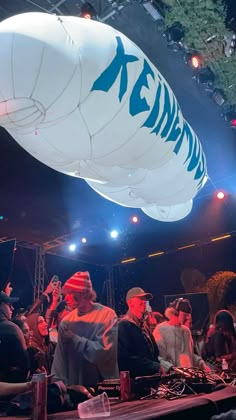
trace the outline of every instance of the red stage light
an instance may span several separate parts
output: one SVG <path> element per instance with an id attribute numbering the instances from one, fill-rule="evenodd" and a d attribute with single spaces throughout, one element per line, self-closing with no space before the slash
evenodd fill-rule
<path id="1" fill-rule="evenodd" d="M 220 200 L 222 200 L 225 196 L 224 192 L 220 191 L 217 193 L 217 198 Z"/>
<path id="2" fill-rule="evenodd" d="M 138 217 L 137 216 L 133 216 L 132 219 L 133 224 L 134 223 L 138 223 Z"/>
<path id="3" fill-rule="evenodd" d="M 192 66 L 192 67 L 196 69 L 200 67 L 201 63 L 199 57 L 197 56 L 192 56 L 190 60 L 190 62 Z"/>
<path id="4" fill-rule="evenodd" d="M 236 119 L 233 119 L 231 122 L 231 126 L 234 127 L 236 127 Z"/>
<path id="5" fill-rule="evenodd" d="M 92 19 L 92 15 L 91 14 L 87 12 L 87 13 L 82 14 L 81 17 L 85 19 Z"/>

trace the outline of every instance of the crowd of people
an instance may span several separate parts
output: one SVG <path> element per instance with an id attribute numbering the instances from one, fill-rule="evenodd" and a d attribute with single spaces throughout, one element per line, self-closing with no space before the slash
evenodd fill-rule
<path id="1" fill-rule="evenodd" d="M 223 310 L 217 312 L 214 323 L 209 327 L 201 350 L 195 346 L 191 333 L 192 309 L 189 300 L 182 298 L 176 299 L 168 305 L 163 316 L 159 313 L 151 310 L 150 302 L 153 296 L 139 287 L 134 287 L 127 292 L 126 299 L 128 310 L 126 314 L 118 318 L 114 310 L 97 302 L 96 295 L 88 272 L 76 272 L 61 288 L 61 283 L 52 279 L 43 294 L 26 313 L 16 315 L 12 318 L 15 303 L 18 299 L 11 296 L 11 287 L 0 293 L 0 394 L 1 398 L 30 390 L 32 375 L 36 373 L 46 373 L 52 377 L 54 381 L 61 381 L 68 387 L 81 386 L 88 398 L 92 388 L 105 379 L 119 378 L 119 371 L 129 371 L 131 377 L 158 374 L 166 374 L 176 367 L 197 367 L 207 372 L 221 367 L 222 360 L 226 360 L 232 372 L 236 367 L 236 336 L 233 317 L 229 311 Z"/>

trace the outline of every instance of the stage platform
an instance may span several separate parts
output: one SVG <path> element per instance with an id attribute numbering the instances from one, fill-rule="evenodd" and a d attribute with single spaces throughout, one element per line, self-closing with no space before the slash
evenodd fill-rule
<path id="1" fill-rule="evenodd" d="M 174 400 L 156 399 L 131 401 L 127 402 L 112 402 L 111 407 L 111 416 L 106 418 L 113 420 L 128 420 L 132 419 L 139 420 L 160 419 L 165 420 L 191 420 L 196 419 L 209 420 L 214 414 L 218 414 L 229 410 L 236 407 L 236 387 L 227 386 L 223 389 L 214 392 L 210 394 L 204 394 L 184 397 Z M 49 415 L 47 420 L 71 420 L 78 419 L 77 411 L 71 411 Z M 3 417 L 6 419 L 11 420 L 15 420 L 20 418 L 25 420 L 30 417 Z M 96 418 L 92 418 L 88 420 L 96 420 Z"/>

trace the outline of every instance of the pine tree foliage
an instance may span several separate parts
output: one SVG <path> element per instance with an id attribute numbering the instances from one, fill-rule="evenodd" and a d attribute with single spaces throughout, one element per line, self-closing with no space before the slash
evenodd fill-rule
<path id="1" fill-rule="evenodd" d="M 217 76 L 216 83 L 217 87 L 221 88 L 224 92 L 226 97 L 230 104 L 236 104 L 236 55 L 234 54 L 233 56 L 228 58 L 224 56 L 217 59 L 216 62 L 212 63 L 212 68 Z"/>
<path id="2" fill-rule="evenodd" d="M 231 282 L 236 282 L 236 273 L 228 271 L 219 271 L 214 274 L 207 282 L 206 289 L 208 296 L 210 307 L 211 318 L 213 318 L 218 310 L 223 309 L 227 307 L 225 300 L 226 293 L 229 286 Z"/>
<path id="3" fill-rule="evenodd" d="M 179 22 L 183 25 L 185 31 L 184 42 L 186 46 L 200 53 L 203 65 L 209 65 L 212 69 L 216 77 L 216 86 L 222 88 L 227 99 L 232 104 L 236 104 L 236 54 L 228 58 L 224 55 L 223 46 L 224 36 L 229 32 L 225 23 L 226 13 L 223 0 L 164 0 L 168 7 L 165 18 L 165 23 L 168 28 L 174 23 Z"/>

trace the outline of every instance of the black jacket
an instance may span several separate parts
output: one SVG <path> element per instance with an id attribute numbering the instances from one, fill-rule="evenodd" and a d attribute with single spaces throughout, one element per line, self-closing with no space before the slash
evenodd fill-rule
<path id="1" fill-rule="evenodd" d="M 118 361 L 119 371 L 130 371 L 131 378 L 132 377 L 150 375 L 158 373 L 160 365 L 158 361 L 159 351 L 153 336 L 151 332 L 145 327 L 140 327 L 134 323 L 124 318 L 119 321 L 118 326 Z"/>
<path id="2" fill-rule="evenodd" d="M 10 321 L 1 314 L 0 319 L 0 380 L 4 382 L 26 382 L 29 369 L 29 361 L 24 338 L 23 333 L 17 325 Z"/>

